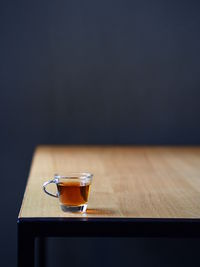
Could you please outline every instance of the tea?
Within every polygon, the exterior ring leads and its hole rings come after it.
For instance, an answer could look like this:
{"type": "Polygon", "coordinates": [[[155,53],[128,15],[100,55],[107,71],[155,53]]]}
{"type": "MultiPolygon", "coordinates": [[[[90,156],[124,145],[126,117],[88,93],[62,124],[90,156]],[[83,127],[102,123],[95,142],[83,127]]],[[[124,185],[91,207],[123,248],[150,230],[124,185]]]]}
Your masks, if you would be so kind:
{"type": "Polygon", "coordinates": [[[70,181],[62,182],[64,181],[57,183],[57,187],[58,189],[60,202],[62,205],[71,206],[78,206],[86,204],[88,201],[88,197],[90,188],[90,184],[74,181],[70,181]]]}

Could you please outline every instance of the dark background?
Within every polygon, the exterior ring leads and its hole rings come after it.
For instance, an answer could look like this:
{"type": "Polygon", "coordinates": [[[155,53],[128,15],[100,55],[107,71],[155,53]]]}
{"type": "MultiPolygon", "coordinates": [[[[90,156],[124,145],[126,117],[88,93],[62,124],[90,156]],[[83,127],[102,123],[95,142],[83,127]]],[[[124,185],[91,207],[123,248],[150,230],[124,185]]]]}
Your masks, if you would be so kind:
{"type": "MultiPolygon", "coordinates": [[[[74,1],[17,1],[1,0],[0,5],[0,128],[1,196],[0,207],[1,211],[0,266],[16,266],[16,222],[33,151],[37,144],[131,144],[196,145],[200,144],[200,18],[200,1],[150,1],[146,0],[118,1],[103,0],[99,1],[78,0],[74,1]]],[[[48,255],[49,266],[73,264],[73,266],[119,266],[123,264],[127,266],[153,266],[196,266],[200,264],[198,254],[199,240],[109,239],[104,241],[95,239],[75,240],[50,239],[48,246],[49,256],[48,255]],[[60,252],[59,259],[54,256],[54,251],[60,252]]]]}

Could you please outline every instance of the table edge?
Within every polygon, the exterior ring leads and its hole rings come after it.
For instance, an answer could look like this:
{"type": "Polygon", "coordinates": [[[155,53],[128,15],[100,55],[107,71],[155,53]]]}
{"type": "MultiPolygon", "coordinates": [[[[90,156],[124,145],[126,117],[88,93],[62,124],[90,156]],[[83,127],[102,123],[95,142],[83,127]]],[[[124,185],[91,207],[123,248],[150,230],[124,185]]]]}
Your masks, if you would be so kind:
{"type": "Polygon", "coordinates": [[[177,219],[165,218],[161,219],[149,218],[86,218],[38,218],[19,218],[17,222],[18,224],[18,234],[27,235],[31,235],[35,237],[106,237],[122,237],[157,238],[200,238],[200,218],[195,219],[175,218],[177,219]]]}
{"type": "Polygon", "coordinates": [[[17,223],[26,222],[77,222],[75,221],[84,222],[130,222],[134,223],[135,222],[142,222],[140,223],[149,222],[158,222],[167,223],[174,222],[172,223],[178,222],[176,223],[186,222],[195,223],[199,222],[200,224],[200,218],[143,218],[121,217],[87,217],[83,218],[79,217],[18,217],[17,222],[17,223]]]}

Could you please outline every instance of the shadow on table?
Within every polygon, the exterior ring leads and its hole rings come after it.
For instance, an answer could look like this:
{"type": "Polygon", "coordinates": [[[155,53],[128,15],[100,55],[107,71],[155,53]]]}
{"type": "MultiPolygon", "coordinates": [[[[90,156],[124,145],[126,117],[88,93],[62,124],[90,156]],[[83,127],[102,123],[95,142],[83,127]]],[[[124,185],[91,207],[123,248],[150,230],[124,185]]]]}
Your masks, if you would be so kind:
{"type": "Polygon", "coordinates": [[[111,215],[115,215],[116,213],[116,211],[111,209],[106,209],[101,208],[97,209],[87,209],[86,214],[87,216],[87,214],[90,215],[102,215],[106,216],[107,214],[107,216],[111,215]]]}

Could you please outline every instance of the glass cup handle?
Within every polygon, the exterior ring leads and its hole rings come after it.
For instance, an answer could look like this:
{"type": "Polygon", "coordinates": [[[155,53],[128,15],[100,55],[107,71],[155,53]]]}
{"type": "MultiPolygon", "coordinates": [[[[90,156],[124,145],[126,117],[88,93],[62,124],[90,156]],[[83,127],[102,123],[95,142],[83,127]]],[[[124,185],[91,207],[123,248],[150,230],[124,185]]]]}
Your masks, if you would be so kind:
{"type": "Polygon", "coordinates": [[[53,194],[49,192],[46,190],[46,186],[49,184],[54,183],[56,184],[55,178],[54,180],[50,180],[44,183],[43,185],[43,189],[45,193],[51,196],[58,198],[58,192],[57,194],[53,194]]]}

